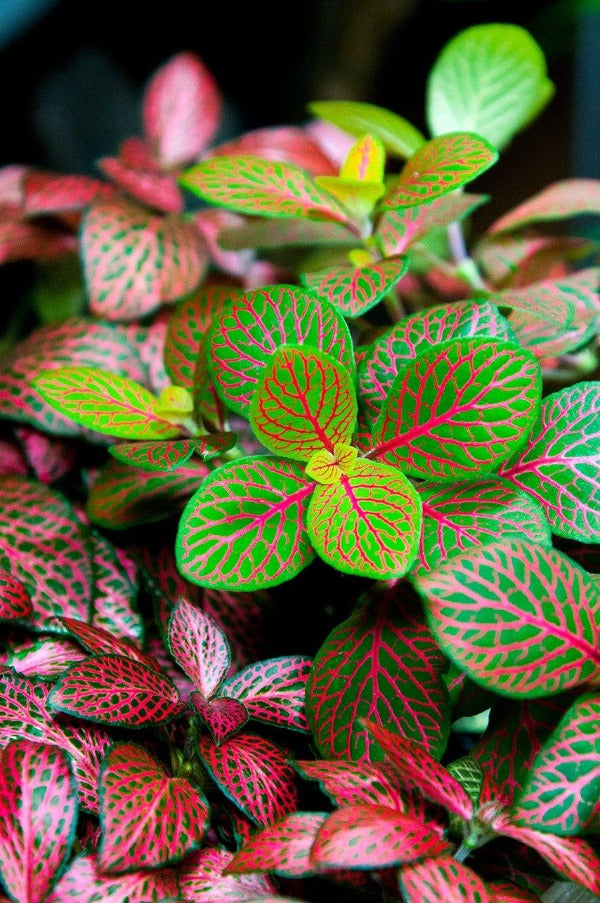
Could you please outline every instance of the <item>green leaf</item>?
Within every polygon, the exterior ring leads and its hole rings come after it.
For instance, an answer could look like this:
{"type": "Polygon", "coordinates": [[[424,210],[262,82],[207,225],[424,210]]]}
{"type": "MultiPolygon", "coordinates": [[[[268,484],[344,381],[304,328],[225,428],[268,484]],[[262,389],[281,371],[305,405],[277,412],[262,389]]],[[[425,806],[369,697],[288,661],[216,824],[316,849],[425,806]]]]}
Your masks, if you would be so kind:
{"type": "Polygon", "coordinates": [[[337,126],[353,135],[359,137],[368,132],[379,138],[389,154],[405,158],[410,157],[426,140],[420,131],[403,118],[384,108],[372,104],[354,101],[317,101],[309,104],[308,109],[314,115],[337,126]]]}
{"type": "Polygon", "coordinates": [[[442,135],[429,141],[408,160],[401,172],[398,180],[387,193],[379,204],[379,210],[388,210],[426,203],[449,193],[473,180],[497,161],[499,155],[492,145],[478,135],[464,131],[442,135]]]}
{"type": "Polygon", "coordinates": [[[429,126],[432,133],[438,135],[457,130],[469,130],[479,133],[499,149],[505,147],[515,135],[537,115],[552,97],[554,86],[547,77],[544,53],[528,32],[514,24],[483,24],[469,28],[459,33],[445,46],[435,62],[428,79],[426,108],[429,126]]]}
{"type": "Polygon", "coordinates": [[[434,346],[400,369],[373,432],[375,447],[368,455],[404,469],[409,475],[434,480],[458,479],[494,470],[523,444],[538,412],[541,387],[539,365],[531,354],[512,344],[478,337],[454,339],[434,346]]]}
{"type": "Polygon", "coordinates": [[[119,461],[148,471],[165,472],[170,473],[182,466],[194,455],[205,461],[218,457],[236,444],[236,436],[232,433],[215,433],[191,439],[181,439],[173,441],[165,441],[155,440],[117,443],[109,448],[111,455],[119,461]]]}
{"type": "Polygon", "coordinates": [[[290,164],[273,161],[250,155],[232,155],[211,158],[187,170],[180,179],[181,184],[196,195],[211,203],[246,214],[274,217],[297,217],[328,220],[344,223],[348,222],[348,212],[333,196],[322,190],[304,170],[290,164]]]}
{"type": "Polygon", "coordinates": [[[435,571],[416,578],[415,584],[424,597],[430,625],[444,652],[476,682],[498,693],[518,698],[535,698],[551,695],[581,684],[600,681],[600,590],[586,572],[560,552],[524,540],[508,539],[471,549],[438,566],[435,571]]]}
{"type": "Polygon", "coordinates": [[[348,444],[354,432],[357,412],[354,387],[346,371],[330,357],[314,349],[286,346],[275,353],[263,374],[253,397],[250,409],[250,419],[255,435],[268,449],[285,457],[307,461],[317,452],[324,450],[332,452],[338,443],[348,444]]]}
{"type": "Polygon", "coordinates": [[[258,455],[219,467],[201,485],[186,507],[179,524],[176,551],[179,571],[190,581],[211,588],[252,590],[275,585],[289,579],[305,567],[314,557],[304,526],[305,510],[314,484],[306,480],[302,467],[294,462],[258,455]]]}
{"type": "Polygon", "coordinates": [[[78,423],[109,436],[145,439],[166,439],[179,435],[182,429],[157,414],[158,399],[142,386],[131,379],[101,370],[87,367],[62,367],[54,370],[43,370],[33,380],[34,386],[46,401],[78,423]]]}
{"type": "Polygon", "coordinates": [[[515,823],[560,835],[572,835],[580,832],[597,804],[600,793],[600,694],[596,692],[579,697],[567,711],[558,726],[539,751],[530,769],[523,788],[515,801],[515,823]]]}
{"type": "Polygon", "coordinates": [[[391,257],[359,266],[340,264],[317,271],[302,274],[302,280],[306,286],[320,297],[326,299],[345,316],[352,318],[362,315],[376,305],[396,284],[405,273],[408,267],[408,260],[404,257],[391,257]]]}
{"type": "Polygon", "coordinates": [[[314,547],[321,557],[342,572],[380,579],[394,579],[406,573],[414,561],[421,525],[421,504],[418,494],[403,474],[394,468],[362,459],[357,461],[350,476],[344,475],[337,483],[317,485],[308,509],[307,528],[314,547]]]}

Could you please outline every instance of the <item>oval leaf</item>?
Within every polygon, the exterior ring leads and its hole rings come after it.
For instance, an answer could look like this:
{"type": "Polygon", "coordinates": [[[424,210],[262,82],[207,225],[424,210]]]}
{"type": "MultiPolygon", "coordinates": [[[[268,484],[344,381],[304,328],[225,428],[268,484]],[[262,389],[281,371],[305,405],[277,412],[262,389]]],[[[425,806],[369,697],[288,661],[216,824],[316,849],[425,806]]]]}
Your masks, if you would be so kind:
{"type": "Polygon", "coordinates": [[[446,195],[441,195],[428,202],[415,206],[389,210],[379,217],[375,233],[375,237],[386,258],[401,254],[411,245],[431,231],[463,219],[488,200],[488,196],[457,192],[446,195]]]}
{"type": "Polygon", "coordinates": [[[598,541],[600,537],[600,382],[587,382],[561,390],[544,398],[539,418],[523,450],[507,462],[500,471],[503,476],[533,496],[543,509],[554,533],[583,541],[598,541]]]}
{"type": "Polygon", "coordinates": [[[600,179],[567,179],[552,183],[537,194],[523,202],[495,222],[490,228],[490,234],[523,228],[535,222],[543,222],[563,219],[586,213],[600,215],[600,179]]]}
{"type": "Polygon", "coordinates": [[[344,573],[379,579],[392,579],[403,576],[409,569],[415,558],[421,525],[421,504],[418,494],[403,474],[392,467],[359,459],[355,465],[350,476],[344,476],[336,483],[317,485],[310,501],[307,518],[307,528],[311,541],[320,557],[344,573]]]}
{"type": "Polygon", "coordinates": [[[206,699],[214,693],[229,669],[230,655],[227,639],[214,620],[199,608],[183,598],[179,598],[173,610],[168,627],[168,642],[171,653],[179,665],[185,672],[206,699]]]}
{"type": "Polygon", "coordinates": [[[333,453],[335,446],[340,443],[346,444],[352,439],[357,414],[354,388],[346,371],[329,356],[312,349],[289,346],[280,349],[274,354],[261,377],[250,406],[250,419],[254,433],[265,447],[288,458],[308,461],[315,453],[324,450],[333,453]]]}
{"type": "Polygon", "coordinates": [[[48,704],[52,709],[93,721],[138,729],[151,724],[161,724],[177,716],[183,709],[176,687],[160,673],[144,664],[119,655],[109,654],[91,658],[75,666],[56,683],[49,697],[48,704]]]}
{"type": "Polygon", "coordinates": [[[162,901],[178,898],[178,883],[176,873],[171,869],[143,870],[132,871],[125,875],[110,876],[101,872],[95,855],[82,855],[74,860],[55,888],[47,903],[96,903],[100,900],[110,903],[162,903],[162,901]]]}
{"type": "Polygon", "coordinates": [[[315,869],[310,860],[310,852],[316,834],[326,816],[320,813],[296,812],[253,834],[236,854],[226,868],[228,874],[263,872],[272,872],[284,877],[297,878],[314,874],[315,869]]]}
{"type": "Polygon", "coordinates": [[[406,258],[396,257],[389,258],[363,266],[354,266],[340,265],[313,272],[303,273],[302,279],[307,288],[328,301],[345,316],[352,318],[360,316],[376,305],[396,284],[408,269],[406,258]]]}
{"type": "Polygon", "coordinates": [[[497,161],[498,154],[494,147],[479,135],[466,132],[457,132],[442,135],[429,141],[413,154],[404,166],[397,181],[380,202],[379,207],[383,211],[404,207],[409,207],[430,201],[446,194],[473,180],[497,161]]]}
{"type": "Polygon", "coordinates": [[[600,590],[585,571],[560,552],[525,541],[507,540],[474,548],[438,566],[433,573],[420,575],[415,582],[425,600],[430,624],[443,650],[477,682],[497,692],[515,697],[533,698],[552,694],[600,678],[600,590]]]}
{"type": "Polygon", "coordinates": [[[233,699],[242,701],[249,716],[255,720],[303,731],[309,730],[304,710],[306,686],[313,660],[299,656],[284,656],[250,664],[239,673],[226,679],[220,689],[220,693],[233,699]]]}
{"type": "Polygon", "coordinates": [[[321,190],[305,171],[291,164],[272,161],[251,155],[226,155],[207,160],[189,169],[180,179],[182,185],[196,195],[213,204],[246,214],[274,217],[296,217],[328,220],[346,223],[350,215],[333,196],[321,190]]]}
{"type": "Polygon", "coordinates": [[[373,433],[374,448],[369,455],[402,468],[408,475],[437,480],[449,480],[487,472],[496,468],[522,445],[537,415],[541,391],[540,368],[535,358],[515,345],[474,337],[452,340],[421,353],[413,362],[400,369],[373,433]]]}
{"type": "Polygon", "coordinates": [[[384,806],[402,812],[406,812],[406,805],[394,779],[380,766],[372,765],[364,761],[359,762],[342,760],[319,761],[296,760],[294,766],[304,778],[319,780],[322,789],[338,807],[344,807],[362,803],[379,807],[384,806]]]}
{"type": "Polygon", "coordinates": [[[193,901],[201,900],[205,903],[246,903],[251,900],[261,899],[265,903],[269,903],[270,895],[275,893],[274,885],[269,878],[259,874],[237,876],[223,873],[233,858],[233,853],[221,847],[212,847],[190,854],[178,870],[180,888],[185,900],[193,901]]]}
{"type": "Polygon", "coordinates": [[[380,139],[388,153],[404,158],[410,157],[426,140],[424,136],[406,120],[387,109],[368,103],[344,100],[346,101],[321,101],[309,103],[308,109],[316,116],[339,127],[350,134],[360,137],[367,133],[371,133],[380,139]]]}
{"type": "Polygon", "coordinates": [[[304,527],[306,509],[314,484],[306,480],[302,467],[294,462],[258,455],[222,466],[207,478],[187,505],[179,524],[176,548],[178,567],[185,578],[204,587],[228,589],[258,589],[275,585],[289,579],[305,567],[315,557],[304,527]]]}
{"type": "Polygon", "coordinates": [[[106,755],[100,775],[101,815],[102,832],[98,861],[102,872],[123,873],[136,868],[153,868],[181,860],[186,853],[200,847],[207,824],[208,808],[206,803],[190,783],[184,778],[170,777],[158,763],[142,748],[132,743],[117,743],[106,755]]]}
{"type": "Polygon", "coordinates": [[[294,287],[280,285],[250,293],[234,300],[214,323],[209,335],[208,361],[215,384],[222,398],[230,408],[246,417],[252,396],[262,372],[275,352],[283,345],[300,345],[315,348],[329,355],[349,373],[354,374],[354,359],[350,334],[342,316],[327,302],[316,304],[306,292],[294,287]],[[240,357],[240,348],[244,348],[244,355],[240,357]]]}
{"type": "Polygon", "coordinates": [[[24,584],[19,580],[11,575],[8,571],[0,570],[0,620],[9,620],[25,618],[32,614],[33,608],[29,592],[24,584]]]}
{"type": "Polygon", "coordinates": [[[199,691],[191,692],[190,700],[201,719],[207,727],[214,742],[220,744],[229,737],[238,732],[248,722],[248,713],[244,705],[237,700],[226,697],[213,697],[207,700],[199,691]]]}
{"type": "Polygon", "coordinates": [[[399,877],[404,900],[408,903],[438,903],[441,899],[447,903],[498,903],[496,895],[491,891],[487,890],[483,881],[474,871],[449,855],[442,855],[425,859],[421,862],[411,863],[400,870],[399,877]]]}
{"type": "Polygon", "coordinates": [[[447,692],[441,675],[447,663],[422,619],[412,613],[398,589],[392,589],[371,598],[364,597],[351,616],[334,629],[316,655],[306,694],[307,715],[317,747],[323,756],[364,761],[382,760],[383,752],[361,722],[366,718],[394,727],[397,733],[417,741],[435,757],[445,750],[448,728],[447,692]]]}
{"type": "Polygon", "coordinates": [[[556,729],[540,749],[527,776],[524,787],[515,802],[515,820],[517,824],[564,836],[579,833],[594,810],[600,795],[600,738],[598,728],[600,721],[600,693],[581,696],[566,712],[556,729]]]}
{"type": "Polygon", "coordinates": [[[428,79],[427,90],[427,116],[431,132],[438,135],[458,129],[467,129],[479,133],[500,150],[550,101],[554,87],[547,77],[543,51],[525,29],[513,24],[483,24],[469,28],[456,35],[444,48],[435,62],[428,79]]]}
{"type": "Polygon", "coordinates": [[[16,740],[8,744],[0,755],[0,873],[8,893],[16,900],[25,900],[29,903],[42,903],[69,856],[74,837],[77,818],[77,801],[76,788],[65,752],[57,748],[28,740],[16,740]]]}
{"type": "Polygon", "coordinates": [[[228,739],[218,746],[209,737],[201,736],[198,742],[201,757],[213,778],[224,793],[257,825],[268,825],[297,809],[298,800],[293,771],[288,763],[286,754],[276,745],[254,734],[246,732],[228,739]]]}

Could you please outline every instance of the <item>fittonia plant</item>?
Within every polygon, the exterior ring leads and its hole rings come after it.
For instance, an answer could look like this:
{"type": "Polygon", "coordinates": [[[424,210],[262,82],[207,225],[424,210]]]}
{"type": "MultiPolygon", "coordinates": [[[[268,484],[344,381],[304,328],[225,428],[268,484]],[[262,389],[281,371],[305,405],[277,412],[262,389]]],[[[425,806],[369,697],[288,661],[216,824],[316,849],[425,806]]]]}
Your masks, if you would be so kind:
{"type": "Polygon", "coordinates": [[[0,174],[0,260],[36,262],[28,319],[19,308],[2,341],[6,359],[0,372],[0,618],[5,626],[0,653],[0,877],[10,898],[20,903],[118,901],[322,901],[336,881],[348,899],[438,903],[534,901],[559,877],[600,894],[600,558],[600,383],[596,381],[599,308],[597,246],[565,235],[564,222],[576,214],[600,214],[600,181],[573,179],[557,182],[501,217],[467,247],[461,225],[488,197],[466,191],[553,95],[541,50],[523,28],[498,23],[466,29],[443,48],[427,80],[428,138],[395,113],[366,103],[318,101],[308,125],[259,130],[214,147],[222,103],[216,83],[193,53],[179,54],[153,75],[143,98],[143,131],[99,164],[105,180],[7,166],[0,174]],[[295,602],[314,617],[308,642],[279,636],[280,608],[295,602]],[[336,597],[318,606],[325,577],[336,587],[336,597]]]}

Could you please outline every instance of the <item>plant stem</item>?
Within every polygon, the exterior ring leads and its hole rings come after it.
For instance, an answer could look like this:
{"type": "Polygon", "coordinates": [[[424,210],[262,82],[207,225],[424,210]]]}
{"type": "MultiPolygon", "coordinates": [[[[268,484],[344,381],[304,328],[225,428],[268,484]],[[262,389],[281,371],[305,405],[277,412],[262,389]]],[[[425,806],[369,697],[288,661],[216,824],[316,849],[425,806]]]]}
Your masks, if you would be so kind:
{"type": "Polygon", "coordinates": [[[455,860],[459,862],[464,862],[467,857],[469,856],[472,851],[471,847],[464,843],[463,842],[454,854],[455,860]]]}

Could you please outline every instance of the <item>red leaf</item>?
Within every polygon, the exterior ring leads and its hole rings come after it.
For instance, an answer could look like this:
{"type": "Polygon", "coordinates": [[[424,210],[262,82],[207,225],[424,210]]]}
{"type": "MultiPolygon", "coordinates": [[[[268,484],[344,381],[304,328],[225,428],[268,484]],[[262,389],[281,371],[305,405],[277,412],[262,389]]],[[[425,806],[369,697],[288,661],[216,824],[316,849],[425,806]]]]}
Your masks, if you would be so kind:
{"type": "Polygon", "coordinates": [[[74,619],[61,616],[60,621],[75,638],[92,654],[114,654],[135,660],[157,671],[159,670],[154,660],[149,656],[143,653],[127,639],[120,639],[103,628],[74,619]]]}
{"type": "Polygon", "coordinates": [[[408,903],[462,903],[496,903],[496,897],[486,889],[485,884],[473,870],[449,856],[445,855],[429,859],[406,866],[400,870],[400,882],[404,900],[408,903]]]}
{"type": "Polygon", "coordinates": [[[143,119],[145,132],[156,156],[165,168],[183,164],[197,157],[214,136],[220,121],[222,101],[215,79],[198,57],[188,51],[174,56],[155,73],[145,91],[143,106],[143,119]]]}
{"type": "Polygon", "coordinates": [[[102,172],[133,198],[149,206],[168,213],[182,213],[185,206],[184,198],[177,184],[176,175],[153,170],[129,167],[121,158],[103,157],[97,164],[102,172]]]}
{"type": "Polygon", "coordinates": [[[285,126],[256,129],[245,133],[239,137],[211,148],[210,156],[219,156],[248,154],[271,160],[291,163],[315,175],[337,175],[337,168],[315,140],[304,128],[285,126]]]}
{"type": "Polygon", "coordinates": [[[219,744],[240,730],[248,722],[248,713],[245,706],[237,700],[222,696],[205,699],[201,693],[197,691],[190,694],[190,701],[206,725],[215,743],[219,744]]]}
{"type": "Polygon", "coordinates": [[[296,810],[298,799],[293,772],[282,749],[269,741],[249,732],[228,738],[218,747],[208,736],[200,736],[199,741],[200,755],[214,779],[226,795],[249,817],[259,825],[266,825],[296,810]]]}
{"type": "Polygon", "coordinates": [[[317,868],[386,868],[429,856],[436,856],[452,848],[442,839],[437,831],[411,817],[392,809],[361,804],[356,804],[338,810],[328,817],[318,831],[311,852],[311,861],[317,868]]]}
{"type": "Polygon", "coordinates": [[[293,765],[304,777],[320,781],[322,788],[337,806],[344,807],[365,804],[377,807],[387,807],[402,812],[406,812],[406,806],[402,795],[385,770],[385,766],[361,762],[334,760],[330,761],[324,760],[313,761],[305,760],[297,760],[293,765]]]}
{"type": "Polygon", "coordinates": [[[10,620],[28,617],[32,613],[33,609],[29,592],[24,584],[19,580],[11,575],[8,571],[0,570],[0,620],[10,620]]]}
{"type": "Polygon", "coordinates": [[[326,816],[320,813],[296,812],[255,833],[246,841],[225,869],[228,874],[271,872],[287,877],[296,878],[314,874],[316,870],[310,860],[310,852],[316,834],[326,816]]]}
{"type": "Polygon", "coordinates": [[[110,197],[115,193],[113,188],[97,179],[78,175],[64,175],[55,173],[38,171],[30,171],[25,177],[23,184],[24,196],[24,209],[27,215],[45,215],[70,211],[81,211],[95,199],[101,197],[110,197]]]}
{"type": "Polygon", "coordinates": [[[8,744],[0,756],[0,872],[7,890],[15,899],[27,903],[42,903],[70,853],[76,825],[77,807],[76,786],[72,777],[67,756],[61,749],[28,740],[17,740],[8,744]]]}
{"type": "Polygon", "coordinates": [[[91,658],[73,667],[57,682],[49,698],[49,704],[52,709],[102,723],[127,726],[136,729],[152,724],[160,724],[170,720],[180,714],[183,707],[175,686],[153,667],[116,655],[110,654],[91,658]]]}
{"type": "Polygon", "coordinates": [[[275,892],[274,884],[266,877],[259,875],[224,875],[224,871],[233,858],[233,853],[223,848],[214,847],[193,853],[187,857],[178,871],[180,891],[186,901],[202,901],[202,903],[243,903],[256,898],[264,899],[275,892]]]}
{"type": "Polygon", "coordinates": [[[449,773],[447,769],[438,763],[418,744],[391,732],[372,721],[365,721],[365,725],[386,754],[386,764],[395,771],[408,786],[418,788],[426,797],[466,820],[470,820],[474,813],[472,801],[460,783],[449,773]]]}
{"type": "Polygon", "coordinates": [[[206,802],[185,778],[171,777],[143,748],[131,743],[118,743],[105,756],[100,778],[102,836],[99,853],[99,865],[103,872],[123,873],[135,868],[153,868],[181,860],[185,854],[200,847],[207,826],[208,810],[206,802]]]}
{"type": "Polygon", "coordinates": [[[226,679],[219,690],[221,694],[243,702],[244,707],[250,718],[268,723],[303,731],[309,731],[304,709],[306,686],[313,660],[299,656],[283,656],[251,664],[242,671],[226,679]]]}
{"type": "Polygon", "coordinates": [[[143,870],[133,871],[125,875],[108,876],[100,873],[95,855],[82,855],[73,861],[68,871],[64,874],[46,903],[121,903],[161,903],[165,900],[178,897],[178,883],[176,873],[170,869],[161,869],[153,871],[143,870]]]}

